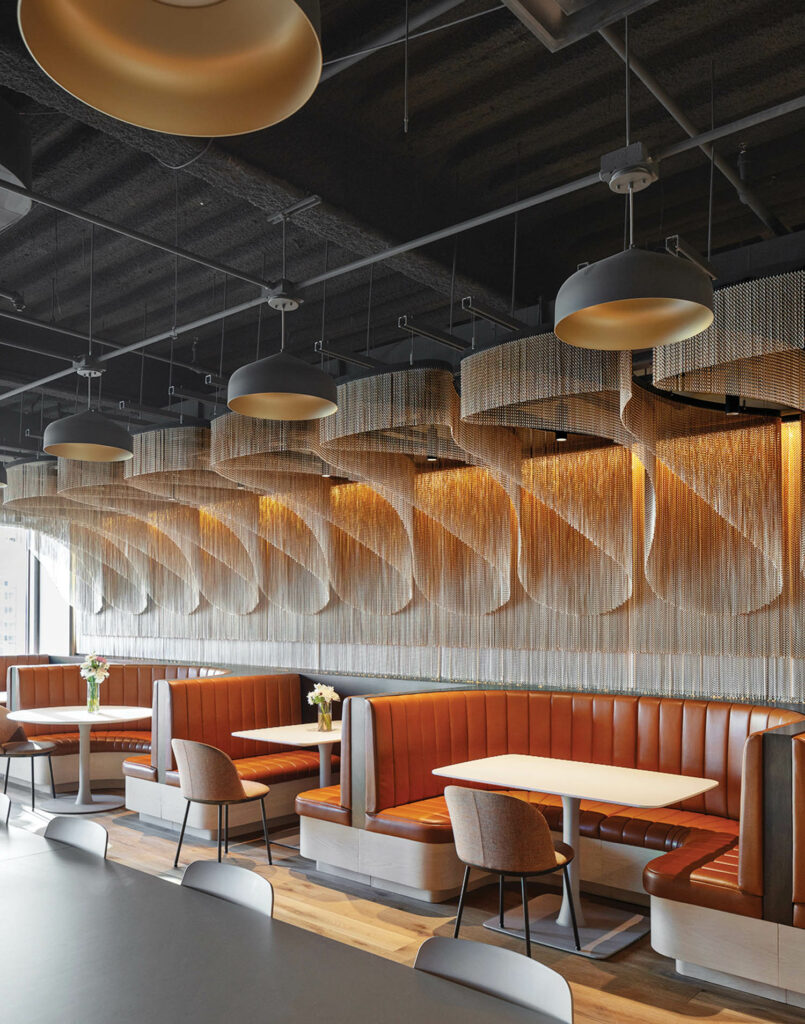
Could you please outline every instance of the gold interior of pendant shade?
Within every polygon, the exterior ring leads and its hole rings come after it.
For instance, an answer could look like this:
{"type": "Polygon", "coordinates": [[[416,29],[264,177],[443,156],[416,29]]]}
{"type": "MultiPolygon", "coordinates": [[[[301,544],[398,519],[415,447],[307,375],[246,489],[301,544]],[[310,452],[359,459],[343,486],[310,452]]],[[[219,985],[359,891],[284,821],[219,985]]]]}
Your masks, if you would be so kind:
{"type": "Polygon", "coordinates": [[[67,442],[66,443],[49,445],[46,450],[48,455],[69,459],[91,462],[117,462],[131,459],[132,453],[122,448],[100,444],[67,442]]]}
{"type": "Polygon", "coordinates": [[[205,5],[136,0],[19,0],[19,22],[22,36],[35,60],[62,88],[91,106],[125,122],[156,131],[181,135],[219,137],[254,131],[279,122],[297,111],[310,97],[318,84],[322,63],[317,0],[227,0],[205,5]]]}
{"type": "Polygon", "coordinates": [[[566,343],[580,347],[608,351],[631,350],[653,347],[680,341],[695,336],[709,327],[713,319],[713,310],[697,302],[676,298],[657,297],[622,299],[590,306],[572,313],[556,324],[555,333],[566,343]]]}
{"type": "Polygon", "coordinates": [[[231,399],[228,403],[230,409],[238,414],[259,419],[298,421],[328,417],[337,411],[337,405],[327,399],[312,395],[297,393],[275,392],[266,392],[244,395],[231,399]]]}

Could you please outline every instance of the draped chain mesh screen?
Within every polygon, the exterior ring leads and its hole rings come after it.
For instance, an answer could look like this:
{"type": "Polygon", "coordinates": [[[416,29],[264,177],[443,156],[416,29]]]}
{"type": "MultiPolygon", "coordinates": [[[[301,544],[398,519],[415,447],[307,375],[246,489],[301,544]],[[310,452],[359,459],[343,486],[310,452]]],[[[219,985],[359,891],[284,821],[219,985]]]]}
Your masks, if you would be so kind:
{"type": "Polygon", "coordinates": [[[714,326],[695,339],[655,351],[653,391],[634,383],[630,353],[604,353],[565,346],[551,334],[522,338],[463,358],[459,396],[451,371],[425,365],[353,380],[339,387],[337,414],[322,421],[275,423],[226,414],[205,427],[171,428],[138,435],[130,463],[105,465],[45,461],[10,467],[3,517],[72,547],[81,642],[125,655],[166,656],[181,637],[186,656],[303,669],[591,689],[725,696],[755,700],[803,700],[805,543],[803,535],[801,421],[774,415],[735,415],[678,401],[668,392],[730,393],[803,410],[803,273],[742,284],[717,292],[714,326]],[[567,443],[557,443],[556,430],[572,433],[567,443]]]}

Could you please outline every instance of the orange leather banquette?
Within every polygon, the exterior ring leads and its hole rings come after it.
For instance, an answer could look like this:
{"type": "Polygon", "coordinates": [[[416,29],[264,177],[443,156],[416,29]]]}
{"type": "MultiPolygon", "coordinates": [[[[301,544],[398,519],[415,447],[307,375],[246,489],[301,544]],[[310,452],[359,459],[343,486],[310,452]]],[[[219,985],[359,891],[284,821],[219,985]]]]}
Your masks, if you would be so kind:
{"type": "Polygon", "coordinates": [[[350,735],[351,731],[351,699],[346,699],[342,706],[342,729],[340,775],[340,784],[299,793],[295,800],[295,810],[298,815],[332,822],[343,825],[350,826],[352,822],[351,759],[350,735]]]}
{"type": "MultiPolygon", "coordinates": [[[[80,705],[86,703],[86,681],[81,677],[79,663],[26,666],[17,667],[13,705],[15,709],[55,706],[80,705]]],[[[101,687],[101,704],[151,707],[154,681],[161,678],[196,677],[221,674],[224,670],[206,667],[165,664],[134,664],[110,664],[110,674],[101,687]]],[[[100,725],[91,730],[91,752],[109,751],[128,753],[146,753],[150,751],[152,723],[150,717],[129,723],[122,727],[118,724],[100,725]]],[[[25,726],[28,737],[56,742],[58,754],[78,753],[78,730],[53,733],[51,725],[29,725],[25,726]]]]}
{"type": "MultiPolygon", "coordinates": [[[[672,880],[659,895],[700,903],[690,895],[690,872],[709,862],[705,898],[744,913],[760,913],[758,887],[762,880],[760,740],[750,746],[744,770],[744,748],[750,734],[804,718],[798,713],[764,707],[672,698],[616,696],[534,691],[470,690],[369,698],[366,779],[366,828],[371,831],[427,843],[453,842],[443,791],[449,780],[432,775],[432,769],[453,763],[507,753],[522,753],[713,778],[719,780],[719,787],[673,808],[646,809],[582,802],[581,835],[673,853],[651,863],[670,864],[672,880]],[[739,856],[734,850],[740,833],[746,837],[739,856]],[[684,864],[682,885],[677,866],[684,864]]],[[[538,806],[555,830],[561,828],[561,798],[534,792],[525,797],[538,806]]],[[[312,805],[333,799],[322,791],[301,795],[296,804],[300,813],[309,814],[312,805]]]]}
{"type": "MultiPolygon", "coordinates": [[[[179,786],[179,779],[171,747],[171,739],[195,740],[223,749],[233,760],[242,779],[270,784],[316,776],[320,767],[317,750],[292,748],[234,737],[232,732],[297,724],[301,722],[301,679],[296,673],[199,680],[173,680],[159,684],[155,700],[157,716],[157,748],[150,759],[142,758],[127,759],[123,766],[124,774],[132,777],[163,780],[170,785],[179,786]]],[[[337,770],[339,758],[333,757],[333,768],[337,770]]]]}
{"type": "Polygon", "coordinates": [[[793,738],[793,795],[794,815],[793,824],[794,828],[793,843],[793,925],[805,929],[805,734],[801,734],[793,738]]]}
{"type": "Polygon", "coordinates": [[[24,665],[40,665],[49,664],[50,660],[50,656],[45,654],[24,654],[22,655],[0,655],[0,704],[5,704],[5,695],[8,670],[11,666],[24,665]]]}

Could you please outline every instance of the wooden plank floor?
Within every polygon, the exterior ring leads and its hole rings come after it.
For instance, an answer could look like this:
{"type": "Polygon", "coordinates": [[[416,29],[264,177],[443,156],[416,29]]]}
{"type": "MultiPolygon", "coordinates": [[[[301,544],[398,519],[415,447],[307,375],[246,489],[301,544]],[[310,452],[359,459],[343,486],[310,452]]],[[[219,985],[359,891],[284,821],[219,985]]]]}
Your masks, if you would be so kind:
{"type": "MultiPolygon", "coordinates": [[[[538,946],[533,947],[535,957],[562,973],[573,987],[577,1024],[755,1024],[759,1022],[798,1024],[805,1022],[805,1011],[676,976],[671,961],[652,952],[647,937],[623,953],[607,961],[595,961],[538,946]]],[[[256,840],[235,842],[230,848],[229,861],[266,876],[275,888],[275,917],[290,923],[403,964],[412,964],[421,941],[432,935],[452,935],[456,904],[430,905],[317,873],[313,864],[289,850],[273,846],[274,867],[267,865],[264,844],[256,840]]],[[[120,811],[95,816],[110,832],[109,857],[126,865],[179,882],[182,871],[172,869],[176,836],[140,823],[136,814],[120,811]]],[[[520,943],[482,928],[482,921],[497,911],[497,886],[489,886],[470,894],[462,925],[462,937],[519,949],[520,943]]],[[[41,832],[49,816],[38,812],[31,814],[27,792],[12,785],[8,790],[13,799],[12,824],[41,832]]],[[[183,866],[193,860],[216,858],[215,843],[187,840],[182,855],[183,866]]],[[[507,905],[514,905],[519,897],[512,887],[507,905]]]]}

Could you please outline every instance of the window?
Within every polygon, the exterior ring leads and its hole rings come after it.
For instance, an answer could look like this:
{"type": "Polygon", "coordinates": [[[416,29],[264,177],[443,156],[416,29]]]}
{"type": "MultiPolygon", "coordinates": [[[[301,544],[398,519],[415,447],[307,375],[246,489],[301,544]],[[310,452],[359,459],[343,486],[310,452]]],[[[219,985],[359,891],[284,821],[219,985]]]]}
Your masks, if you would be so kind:
{"type": "Polygon", "coordinates": [[[0,527],[0,573],[3,588],[3,604],[0,616],[0,654],[20,654],[28,651],[28,604],[29,584],[27,530],[10,527],[0,527]]]}

